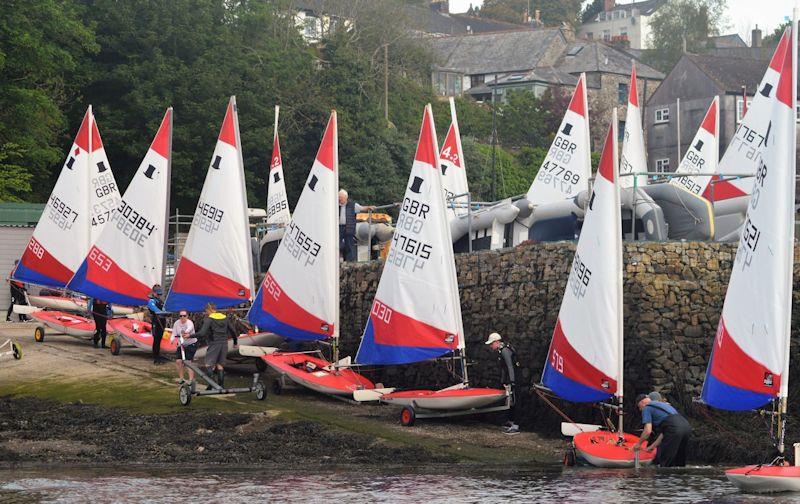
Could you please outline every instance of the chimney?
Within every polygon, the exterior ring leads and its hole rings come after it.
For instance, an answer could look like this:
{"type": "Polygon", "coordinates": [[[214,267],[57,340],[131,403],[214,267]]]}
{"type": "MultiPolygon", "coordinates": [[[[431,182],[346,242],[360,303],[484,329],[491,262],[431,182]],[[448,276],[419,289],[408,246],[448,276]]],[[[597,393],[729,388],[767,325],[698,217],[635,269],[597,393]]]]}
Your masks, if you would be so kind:
{"type": "Polygon", "coordinates": [[[756,24],[756,28],[752,30],[751,35],[751,46],[754,48],[760,48],[762,45],[762,32],[756,24]]]}
{"type": "Polygon", "coordinates": [[[449,14],[449,0],[430,0],[430,8],[435,11],[445,14],[449,14]]]}
{"type": "Polygon", "coordinates": [[[604,0],[604,11],[608,11],[612,10],[615,6],[615,0],[604,0]]]}

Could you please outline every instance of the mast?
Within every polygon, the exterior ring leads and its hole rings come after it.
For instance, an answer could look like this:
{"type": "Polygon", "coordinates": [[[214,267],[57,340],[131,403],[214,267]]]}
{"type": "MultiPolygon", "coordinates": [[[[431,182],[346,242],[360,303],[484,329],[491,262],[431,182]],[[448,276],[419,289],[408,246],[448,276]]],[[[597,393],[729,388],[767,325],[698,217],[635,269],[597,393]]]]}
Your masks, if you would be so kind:
{"type": "Polygon", "coordinates": [[[334,209],[334,219],[331,223],[334,230],[334,253],[330,254],[330,260],[334,262],[334,269],[335,273],[334,277],[336,302],[334,304],[334,327],[332,337],[333,356],[332,361],[335,367],[339,360],[340,313],[340,265],[338,249],[339,239],[339,205],[338,201],[339,183],[338,132],[338,119],[336,110],[332,110],[331,113],[333,123],[334,155],[334,188],[331,197],[333,199],[331,203],[334,209]]]}
{"type": "MultiPolygon", "coordinates": [[[[170,209],[171,178],[173,134],[173,107],[168,107],[169,121],[169,144],[168,142],[169,155],[167,160],[166,181],[166,208],[164,224],[164,233],[163,252],[161,278],[161,285],[163,290],[166,283],[166,272],[167,252],[169,231],[170,209]]],[[[177,245],[178,247],[177,223],[176,219],[176,224],[175,247],[174,256],[178,257],[177,245]]]]}
{"type": "Polygon", "coordinates": [[[586,79],[585,73],[581,73],[578,81],[583,81],[583,102],[585,105],[584,115],[585,125],[585,144],[586,148],[585,157],[585,171],[584,175],[587,181],[587,202],[589,197],[591,197],[591,188],[588,183],[592,176],[591,147],[590,124],[588,114],[588,99],[586,79]]]}
{"type": "MultiPolygon", "coordinates": [[[[94,118],[92,105],[90,103],[89,108],[89,117],[87,139],[88,150],[87,157],[87,165],[88,169],[85,170],[86,183],[85,187],[90,188],[92,175],[91,172],[93,154],[93,146],[94,118]]],[[[91,191],[86,191],[86,196],[85,209],[86,213],[85,218],[89,220],[89,225],[86,231],[86,235],[85,239],[87,244],[85,248],[87,252],[91,249],[92,244],[91,235],[91,191]]],[[[64,287],[67,290],[66,284],[64,287]]]]}
{"type": "Polygon", "coordinates": [[[279,109],[279,105],[275,105],[274,116],[274,123],[273,142],[278,135],[278,131],[279,109]]]}
{"type": "Polygon", "coordinates": [[[247,238],[246,254],[248,263],[248,285],[250,292],[249,301],[252,302],[255,290],[254,285],[252,244],[250,236],[250,231],[246,190],[246,185],[244,173],[243,156],[243,151],[241,141],[238,116],[238,109],[235,96],[231,96],[230,100],[233,111],[233,118],[237,151],[238,163],[241,176],[240,193],[243,205],[243,214],[245,234],[247,238]]]}
{"type": "MultiPolygon", "coordinates": [[[[788,295],[786,301],[786,310],[784,335],[785,343],[784,361],[778,398],[779,402],[778,423],[778,451],[781,456],[785,453],[785,418],[787,413],[791,336],[791,324],[792,296],[788,295]]],[[[793,125],[797,124],[797,46],[798,8],[794,7],[791,31],[791,42],[790,46],[792,61],[792,109],[793,125]]],[[[789,225],[789,235],[786,241],[787,250],[786,257],[789,262],[788,268],[789,274],[782,280],[787,283],[787,292],[791,293],[793,282],[794,236],[794,225],[789,225]]],[[[786,184],[785,190],[789,193],[787,201],[794,201],[796,170],[796,134],[791,134],[791,147],[790,176],[786,179],[792,183],[786,184]]],[[[794,217],[794,205],[787,205],[784,210],[787,214],[785,218],[787,223],[793,223],[794,217]]]]}
{"type": "Polygon", "coordinates": [[[616,107],[612,110],[612,121],[614,177],[614,237],[616,248],[615,260],[617,264],[616,279],[616,294],[618,302],[618,309],[616,315],[618,332],[617,355],[618,375],[617,379],[618,423],[618,435],[620,439],[624,438],[623,392],[624,372],[624,339],[623,316],[623,294],[622,239],[620,225],[621,221],[619,171],[618,160],[618,111],[616,107]]]}

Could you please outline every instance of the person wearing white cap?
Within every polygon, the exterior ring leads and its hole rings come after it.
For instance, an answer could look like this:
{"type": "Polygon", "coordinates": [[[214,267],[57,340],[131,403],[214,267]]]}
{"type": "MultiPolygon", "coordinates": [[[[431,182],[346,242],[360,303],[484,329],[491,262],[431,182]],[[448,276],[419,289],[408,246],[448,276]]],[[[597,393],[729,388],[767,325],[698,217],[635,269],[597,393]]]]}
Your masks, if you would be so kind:
{"type": "Polygon", "coordinates": [[[516,353],[513,347],[503,341],[499,333],[493,332],[488,337],[485,344],[490,346],[492,350],[498,352],[498,361],[501,371],[501,381],[502,385],[510,387],[511,393],[511,407],[508,412],[508,420],[504,426],[504,432],[510,435],[519,434],[517,401],[518,397],[517,380],[519,377],[518,363],[516,357],[516,353]]]}

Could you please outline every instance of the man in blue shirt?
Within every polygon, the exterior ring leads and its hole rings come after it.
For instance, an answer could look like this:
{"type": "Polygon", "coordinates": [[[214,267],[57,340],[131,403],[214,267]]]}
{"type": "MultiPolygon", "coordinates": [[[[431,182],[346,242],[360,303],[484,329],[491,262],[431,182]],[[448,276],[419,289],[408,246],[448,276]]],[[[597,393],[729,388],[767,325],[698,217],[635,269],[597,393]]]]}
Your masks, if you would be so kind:
{"type": "Polygon", "coordinates": [[[649,438],[655,427],[658,435],[655,441],[646,448],[647,452],[657,448],[655,463],[662,467],[682,467],[686,465],[686,452],[688,443],[692,430],[688,422],[673,406],[666,402],[654,401],[646,394],[640,394],[637,398],[637,405],[642,414],[642,422],[644,429],[639,441],[634,446],[634,450],[639,450],[645,441],[649,438]]]}

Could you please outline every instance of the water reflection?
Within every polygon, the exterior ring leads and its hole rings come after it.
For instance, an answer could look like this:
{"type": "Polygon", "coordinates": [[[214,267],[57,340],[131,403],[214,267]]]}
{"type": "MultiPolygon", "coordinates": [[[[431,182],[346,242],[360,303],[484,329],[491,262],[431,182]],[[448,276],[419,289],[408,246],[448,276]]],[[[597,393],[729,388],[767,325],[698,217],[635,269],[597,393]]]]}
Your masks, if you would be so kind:
{"type": "Polygon", "coordinates": [[[32,469],[0,471],[0,500],[78,503],[89,502],[141,502],[164,503],[187,502],[334,502],[338,501],[416,503],[431,504],[453,502],[497,503],[504,502],[642,502],[665,503],[704,502],[744,503],[767,502],[800,502],[800,495],[762,496],[741,494],[725,480],[721,470],[716,468],[692,468],[680,470],[598,470],[589,468],[530,470],[489,469],[473,466],[438,467],[400,468],[379,471],[348,468],[339,470],[282,472],[270,470],[241,469],[172,471],[164,470],[156,472],[112,469],[32,469]]]}

